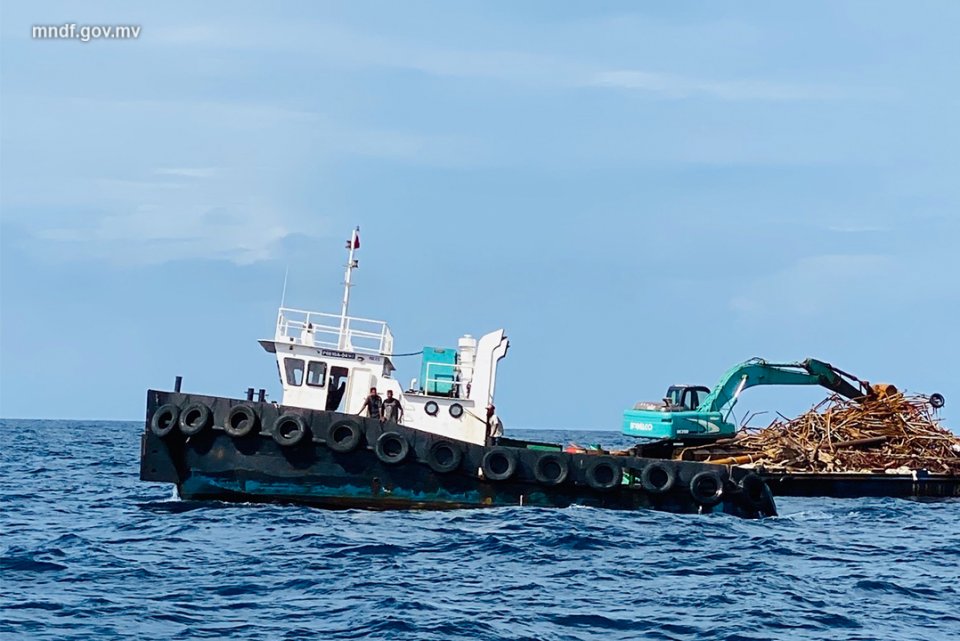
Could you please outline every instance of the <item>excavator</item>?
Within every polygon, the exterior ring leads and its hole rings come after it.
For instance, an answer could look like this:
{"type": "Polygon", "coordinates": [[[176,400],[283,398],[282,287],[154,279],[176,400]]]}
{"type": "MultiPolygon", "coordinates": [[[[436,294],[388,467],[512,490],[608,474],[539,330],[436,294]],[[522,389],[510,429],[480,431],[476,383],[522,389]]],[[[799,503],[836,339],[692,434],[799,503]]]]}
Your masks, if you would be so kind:
{"type": "Polygon", "coordinates": [[[703,386],[675,385],[669,387],[662,402],[639,402],[631,409],[624,412],[622,431],[623,435],[700,444],[707,443],[734,435],[738,428],[728,420],[741,392],[748,388],[763,385],[818,385],[852,400],[862,401],[877,396],[897,393],[896,387],[886,384],[873,386],[825,362],[810,358],[796,363],[770,363],[762,359],[754,358],[739,364],[727,371],[713,390],[703,386]]]}

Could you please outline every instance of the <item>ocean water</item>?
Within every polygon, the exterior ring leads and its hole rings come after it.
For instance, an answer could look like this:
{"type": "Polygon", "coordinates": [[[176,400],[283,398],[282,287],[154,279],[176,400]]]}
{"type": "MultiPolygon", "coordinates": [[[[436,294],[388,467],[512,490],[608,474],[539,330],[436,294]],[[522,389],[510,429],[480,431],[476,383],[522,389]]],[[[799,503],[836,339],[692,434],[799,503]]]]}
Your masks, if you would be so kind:
{"type": "MultiPolygon", "coordinates": [[[[779,499],[779,518],[748,522],[723,515],[695,516],[574,508],[559,510],[523,508],[443,512],[336,512],[289,506],[181,502],[169,486],[138,481],[139,423],[2,420],[0,432],[0,639],[425,639],[593,639],[605,641],[627,639],[853,639],[960,640],[960,501],[925,503],[896,500],[779,499]]],[[[615,434],[528,432],[528,437],[583,442],[616,440],[615,434]]]]}

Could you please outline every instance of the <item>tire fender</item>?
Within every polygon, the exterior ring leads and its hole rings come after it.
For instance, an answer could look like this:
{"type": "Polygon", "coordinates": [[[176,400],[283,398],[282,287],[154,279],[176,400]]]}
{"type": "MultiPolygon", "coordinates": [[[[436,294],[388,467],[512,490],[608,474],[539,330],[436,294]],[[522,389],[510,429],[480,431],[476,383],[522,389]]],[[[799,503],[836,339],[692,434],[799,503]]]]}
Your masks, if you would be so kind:
{"type": "Polygon", "coordinates": [[[429,466],[434,472],[443,474],[452,472],[460,467],[463,455],[461,448],[453,442],[446,440],[440,440],[433,443],[428,450],[426,454],[426,459],[429,466]]]}
{"type": "Polygon", "coordinates": [[[328,432],[328,436],[326,440],[326,445],[332,450],[339,453],[347,453],[356,449],[361,443],[363,436],[363,431],[358,423],[349,419],[345,419],[336,422],[331,425],[328,432]]]}
{"type": "Polygon", "coordinates": [[[505,481],[511,478],[516,471],[518,463],[516,453],[507,448],[501,447],[495,447],[488,450],[484,455],[482,459],[481,466],[482,471],[485,478],[494,481],[505,481]]]}
{"type": "Polygon", "coordinates": [[[301,415],[289,412],[278,417],[271,430],[271,434],[275,442],[284,447],[291,447],[301,442],[306,436],[308,432],[308,428],[304,419],[301,415]]]}
{"type": "Polygon", "coordinates": [[[618,462],[610,458],[602,457],[590,461],[587,465],[585,473],[586,481],[589,487],[598,490],[610,490],[620,485],[622,480],[622,468],[618,462]]]}
{"type": "Polygon", "coordinates": [[[567,478],[569,474],[569,464],[566,456],[560,453],[553,452],[549,452],[538,457],[534,465],[534,476],[539,483],[551,486],[562,484],[567,478]]]}
{"type": "Polygon", "coordinates": [[[641,484],[644,490],[651,494],[662,494],[671,490],[676,482],[676,472],[673,466],[666,463],[655,462],[646,466],[641,473],[641,484]]]}
{"type": "Polygon", "coordinates": [[[180,413],[179,407],[173,404],[168,403],[159,407],[154,413],[150,423],[150,429],[152,433],[161,438],[168,436],[178,424],[180,413]]]}
{"type": "Polygon", "coordinates": [[[704,506],[713,506],[720,502],[724,491],[724,482],[722,477],[716,470],[704,470],[694,475],[690,481],[689,488],[691,494],[696,502],[704,506]]]}
{"type": "Polygon", "coordinates": [[[410,445],[408,441],[402,434],[392,431],[388,431],[381,434],[376,441],[374,448],[375,453],[378,459],[384,463],[391,464],[397,464],[406,459],[410,451],[410,445]]]}
{"type": "Polygon", "coordinates": [[[255,410],[252,406],[245,404],[241,404],[233,406],[229,411],[224,426],[224,431],[233,438],[241,438],[246,436],[259,426],[259,418],[255,410]]]}
{"type": "Polygon", "coordinates": [[[186,436],[194,436],[199,434],[205,430],[210,424],[212,416],[210,408],[206,405],[199,402],[189,404],[180,414],[179,423],[180,431],[186,436]]]}

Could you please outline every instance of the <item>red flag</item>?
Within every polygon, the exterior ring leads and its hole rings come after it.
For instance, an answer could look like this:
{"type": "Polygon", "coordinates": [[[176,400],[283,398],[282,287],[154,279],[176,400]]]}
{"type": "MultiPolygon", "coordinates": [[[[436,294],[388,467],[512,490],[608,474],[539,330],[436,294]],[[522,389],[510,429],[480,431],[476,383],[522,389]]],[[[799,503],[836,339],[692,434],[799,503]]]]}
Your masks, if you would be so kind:
{"type": "Polygon", "coordinates": [[[353,236],[353,249],[359,249],[360,247],[359,231],[355,229],[353,236]]]}

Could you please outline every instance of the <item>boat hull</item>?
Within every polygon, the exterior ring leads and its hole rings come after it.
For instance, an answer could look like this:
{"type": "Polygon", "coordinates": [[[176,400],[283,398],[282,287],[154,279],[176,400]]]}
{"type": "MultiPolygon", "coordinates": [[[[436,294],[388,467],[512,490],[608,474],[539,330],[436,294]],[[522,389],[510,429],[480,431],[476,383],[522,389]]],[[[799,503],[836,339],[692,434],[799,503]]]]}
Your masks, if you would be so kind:
{"type": "MultiPolygon", "coordinates": [[[[960,498],[960,474],[935,474],[921,469],[905,473],[869,472],[826,472],[787,470],[752,466],[753,471],[764,480],[775,497],[871,498],[897,498],[930,500],[960,498]]],[[[635,449],[637,453],[650,458],[673,460],[684,452],[669,441],[662,440],[644,443],[635,449]]],[[[701,456],[705,457],[711,455],[705,451],[701,456]]]]}
{"type": "Polygon", "coordinates": [[[850,498],[892,498],[937,499],[960,498],[960,476],[954,475],[930,474],[921,470],[911,474],[837,473],[795,472],[766,472],[758,470],[758,475],[765,480],[775,496],[850,498]]]}
{"type": "Polygon", "coordinates": [[[643,487],[643,469],[655,462],[649,459],[549,452],[519,447],[490,447],[445,439],[407,427],[354,416],[231,399],[151,390],[148,394],[146,428],[142,436],[141,480],[175,483],[182,499],[257,502],[290,502],[327,508],[400,509],[451,509],[511,506],[564,507],[578,505],[616,509],[650,509],[681,513],[725,512],[748,519],[777,514],[771,493],[763,484],[751,494],[742,488],[746,471],[698,463],[656,461],[658,465],[668,465],[675,481],[664,491],[649,491],[643,487]],[[155,428],[157,409],[173,407],[182,410],[200,405],[210,409],[208,424],[196,434],[185,435],[176,427],[161,436],[155,428]],[[225,431],[233,407],[244,405],[256,414],[258,428],[239,438],[225,431]],[[689,488],[694,476],[706,471],[720,479],[724,488],[711,500],[698,502],[689,488]],[[486,457],[494,449],[515,462],[515,470],[497,481],[484,474],[486,457]],[[282,416],[300,416],[307,432],[292,446],[274,432],[282,416]],[[358,425],[363,435],[350,451],[338,451],[332,430],[346,422],[358,425]],[[431,453],[441,440],[459,451],[461,459],[454,469],[436,470],[431,453]],[[409,452],[398,461],[376,445],[386,431],[409,443],[409,452]],[[544,455],[563,462],[568,471],[562,480],[537,478],[544,455]],[[598,462],[620,471],[617,481],[597,477],[598,462]]]}

